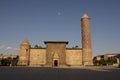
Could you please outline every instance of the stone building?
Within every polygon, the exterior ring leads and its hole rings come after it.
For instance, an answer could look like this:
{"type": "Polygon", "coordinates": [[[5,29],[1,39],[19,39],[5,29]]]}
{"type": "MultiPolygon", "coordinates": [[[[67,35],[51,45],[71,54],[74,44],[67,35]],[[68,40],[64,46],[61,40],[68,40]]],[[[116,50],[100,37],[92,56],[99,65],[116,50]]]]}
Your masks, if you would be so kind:
{"type": "Polygon", "coordinates": [[[90,24],[90,19],[87,14],[83,14],[82,18],[81,19],[81,24],[82,40],[82,48],[77,47],[77,46],[74,48],[66,48],[66,46],[68,43],[68,41],[45,41],[43,42],[47,45],[45,46],[47,47],[43,48],[36,45],[33,49],[30,45],[29,41],[26,39],[24,40],[20,46],[19,63],[19,65],[34,66],[38,66],[53,67],[70,66],[76,66],[87,65],[91,65],[93,64],[92,57],[92,50],[91,41],[90,24]]]}

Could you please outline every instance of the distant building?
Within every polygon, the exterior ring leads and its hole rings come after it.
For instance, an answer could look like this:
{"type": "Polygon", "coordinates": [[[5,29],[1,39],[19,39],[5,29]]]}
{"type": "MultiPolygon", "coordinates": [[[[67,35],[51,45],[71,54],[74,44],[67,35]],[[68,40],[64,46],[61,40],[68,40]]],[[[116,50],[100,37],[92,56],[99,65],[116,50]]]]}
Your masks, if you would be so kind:
{"type": "Polygon", "coordinates": [[[82,30],[81,28],[82,34],[82,48],[80,48],[77,46],[74,48],[66,48],[66,46],[68,43],[68,41],[45,41],[43,42],[47,45],[46,46],[45,48],[40,47],[37,45],[36,44],[34,48],[30,46],[29,40],[25,39],[20,46],[19,61],[18,65],[34,66],[47,66],[52,67],[69,66],[76,66],[87,65],[91,65],[93,64],[92,57],[92,47],[91,40],[90,23],[90,19],[87,14],[84,14],[81,19],[81,23],[82,27],[81,25],[82,30]]]}
{"type": "Polygon", "coordinates": [[[110,58],[114,59],[116,63],[114,64],[112,64],[118,66],[120,63],[120,53],[109,53],[102,55],[98,55],[93,58],[94,62],[97,61],[98,61],[98,62],[102,60],[105,61],[110,60],[110,58]]]}
{"type": "Polygon", "coordinates": [[[96,60],[100,60],[107,57],[107,58],[114,57],[119,57],[120,53],[109,53],[102,55],[98,55],[93,58],[96,58],[96,60]]]}
{"type": "Polygon", "coordinates": [[[6,54],[4,55],[0,55],[0,59],[4,59],[11,58],[12,59],[17,57],[19,55],[16,55],[12,54],[14,55],[10,54],[6,54]]]}
{"type": "Polygon", "coordinates": [[[104,58],[104,55],[98,55],[94,57],[95,59],[99,61],[104,58]]]}
{"type": "Polygon", "coordinates": [[[104,55],[107,57],[118,57],[120,53],[108,53],[104,55]]]}

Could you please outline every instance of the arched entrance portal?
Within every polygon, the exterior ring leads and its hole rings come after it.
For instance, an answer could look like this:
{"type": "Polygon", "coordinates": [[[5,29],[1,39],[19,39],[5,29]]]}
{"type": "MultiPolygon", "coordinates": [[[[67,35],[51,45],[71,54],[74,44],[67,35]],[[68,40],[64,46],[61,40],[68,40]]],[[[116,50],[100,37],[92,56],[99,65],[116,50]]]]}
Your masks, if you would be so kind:
{"type": "Polygon", "coordinates": [[[58,60],[54,60],[54,67],[58,67],[58,60]]]}
{"type": "Polygon", "coordinates": [[[59,57],[58,53],[54,53],[53,56],[53,67],[59,67],[59,57]]]}

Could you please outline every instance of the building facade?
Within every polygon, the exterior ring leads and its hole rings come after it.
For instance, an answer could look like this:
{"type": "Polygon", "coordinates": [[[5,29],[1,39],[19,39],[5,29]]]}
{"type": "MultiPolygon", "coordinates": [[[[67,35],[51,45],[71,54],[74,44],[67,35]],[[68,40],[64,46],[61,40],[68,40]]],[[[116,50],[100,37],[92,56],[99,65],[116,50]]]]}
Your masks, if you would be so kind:
{"type": "Polygon", "coordinates": [[[73,48],[67,48],[66,46],[68,43],[68,41],[45,41],[43,42],[47,45],[45,46],[47,47],[43,48],[36,45],[33,49],[30,45],[29,41],[26,39],[24,40],[20,46],[19,61],[18,65],[34,66],[41,66],[52,67],[69,66],[76,66],[87,65],[91,65],[93,64],[92,57],[92,45],[91,41],[90,24],[90,19],[87,14],[83,14],[82,18],[81,19],[81,24],[82,40],[82,48],[78,48],[77,46],[73,48]]]}

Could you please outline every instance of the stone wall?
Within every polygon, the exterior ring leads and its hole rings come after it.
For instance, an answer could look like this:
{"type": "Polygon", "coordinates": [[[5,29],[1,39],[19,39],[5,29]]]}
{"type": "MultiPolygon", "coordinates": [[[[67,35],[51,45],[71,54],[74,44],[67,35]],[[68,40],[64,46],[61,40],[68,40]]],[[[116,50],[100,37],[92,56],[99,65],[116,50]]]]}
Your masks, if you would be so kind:
{"type": "Polygon", "coordinates": [[[66,61],[65,63],[66,58],[65,51],[66,47],[66,43],[60,43],[54,42],[56,43],[47,43],[47,50],[46,48],[47,52],[46,51],[47,55],[47,65],[51,65],[52,66],[55,59],[54,58],[55,54],[58,55],[57,61],[58,59],[59,63],[57,64],[61,65],[65,65],[66,61]]]}
{"type": "Polygon", "coordinates": [[[46,49],[30,49],[30,66],[34,65],[37,66],[37,65],[40,66],[41,65],[42,66],[46,64],[46,49]]]}
{"type": "Polygon", "coordinates": [[[82,50],[78,49],[67,49],[66,52],[66,64],[70,66],[77,66],[82,65],[82,50]]]}

